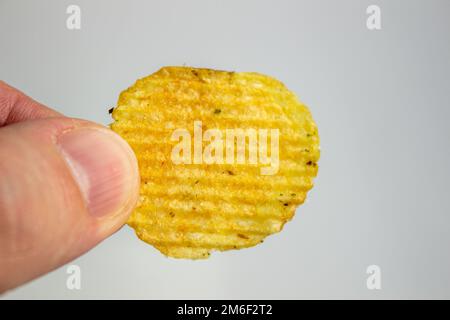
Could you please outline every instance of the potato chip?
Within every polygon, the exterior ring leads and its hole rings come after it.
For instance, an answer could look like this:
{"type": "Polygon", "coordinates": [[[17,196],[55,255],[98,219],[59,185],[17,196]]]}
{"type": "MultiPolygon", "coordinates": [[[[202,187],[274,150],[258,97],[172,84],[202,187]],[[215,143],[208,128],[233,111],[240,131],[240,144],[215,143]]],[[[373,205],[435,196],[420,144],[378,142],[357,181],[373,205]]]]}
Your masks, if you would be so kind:
{"type": "Polygon", "coordinates": [[[164,67],[155,73],[136,82],[133,86],[122,92],[112,114],[114,121],[110,127],[125,139],[136,153],[141,176],[140,199],[127,223],[134,229],[139,238],[155,247],[165,255],[176,258],[200,259],[209,257],[212,250],[220,251],[250,247],[262,242],[266,236],[280,231],[293,216],[297,206],[303,203],[317,173],[319,154],[319,140],[317,128],[307,107],[279,81],[259,73],[230,72],[188,67],[164,67]]]}

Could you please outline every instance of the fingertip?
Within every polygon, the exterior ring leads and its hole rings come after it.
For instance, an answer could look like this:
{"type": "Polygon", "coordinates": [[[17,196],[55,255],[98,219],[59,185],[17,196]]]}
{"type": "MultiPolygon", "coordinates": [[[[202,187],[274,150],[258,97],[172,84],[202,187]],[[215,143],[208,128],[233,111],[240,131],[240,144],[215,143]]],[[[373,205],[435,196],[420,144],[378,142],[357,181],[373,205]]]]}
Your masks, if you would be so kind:
{"type": "Polygon", "coordinates": [[[128,144],[122,138],[107,128],[83,126],[64,133],[58,137],[57,142],[61,152],[83,196],[88,213],[94,218],[98,220],[103,234],[112,232],[125,222],[137,202],[139,190],[139,177],[137,161],[134,153],[128,144]]]}

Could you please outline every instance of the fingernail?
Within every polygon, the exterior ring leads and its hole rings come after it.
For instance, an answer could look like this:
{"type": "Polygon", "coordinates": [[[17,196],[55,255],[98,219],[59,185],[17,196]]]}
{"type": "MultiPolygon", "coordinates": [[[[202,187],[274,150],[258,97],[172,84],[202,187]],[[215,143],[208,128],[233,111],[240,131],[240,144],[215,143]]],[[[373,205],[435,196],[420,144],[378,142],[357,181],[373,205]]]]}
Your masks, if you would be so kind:
{"type": "Polygon", "coordinates": [[[136,159],[130,148],[124,140],[108,129],[88,128],[79,128],[62,134],[58,140],[62,153],[84,197],[89,213],[97,218],[115,214],[129,202],[130,198],[136,196],[138,183],[136,159]]]}

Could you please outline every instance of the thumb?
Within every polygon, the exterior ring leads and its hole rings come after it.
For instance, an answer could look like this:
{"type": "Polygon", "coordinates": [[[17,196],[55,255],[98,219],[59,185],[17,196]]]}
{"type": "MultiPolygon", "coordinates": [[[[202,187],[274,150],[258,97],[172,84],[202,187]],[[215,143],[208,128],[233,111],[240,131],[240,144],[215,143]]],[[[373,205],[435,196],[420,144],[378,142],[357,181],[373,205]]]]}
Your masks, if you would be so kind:
{"type": "Polygon", "coordinates": [[[0,128],[0,292],[10,289],[64,264],[80,255],[114,232],[123,225],[134,206],[138,198],[139,179],[136,159],[130,147],[120,137],[110,130],[90,122],[62,117],[54,117],[17,122],[0,128]]]}

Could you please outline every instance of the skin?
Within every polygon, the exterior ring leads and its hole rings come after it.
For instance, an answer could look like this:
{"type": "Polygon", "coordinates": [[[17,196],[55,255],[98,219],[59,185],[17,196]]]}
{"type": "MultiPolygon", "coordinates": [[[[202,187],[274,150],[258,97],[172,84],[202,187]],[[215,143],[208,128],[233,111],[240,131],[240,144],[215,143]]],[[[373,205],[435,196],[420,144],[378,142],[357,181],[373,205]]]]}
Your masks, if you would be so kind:
{"type": "Polygon", "coordinates": [[[67,117],[35,101],[16,89],[0,80],[0,293],[7,291],[63,265],[84,253],[115,232],[124,224],[134,207],[138,198],[139,178],[136,159],[128,144],[111,130],[91,122],[67,117]]]}

